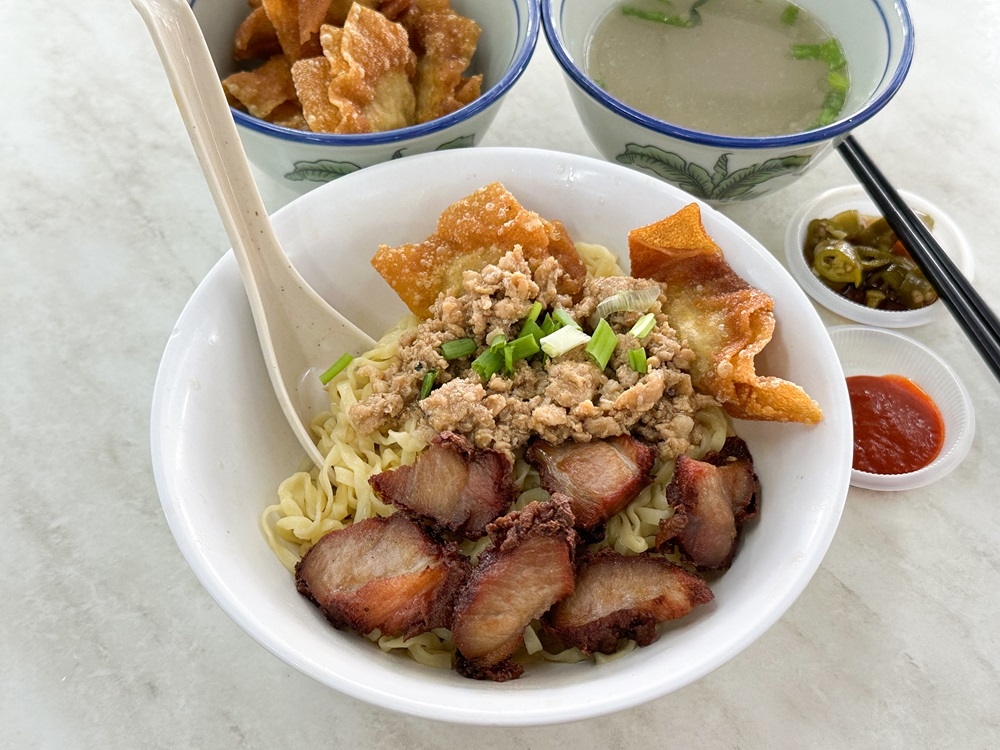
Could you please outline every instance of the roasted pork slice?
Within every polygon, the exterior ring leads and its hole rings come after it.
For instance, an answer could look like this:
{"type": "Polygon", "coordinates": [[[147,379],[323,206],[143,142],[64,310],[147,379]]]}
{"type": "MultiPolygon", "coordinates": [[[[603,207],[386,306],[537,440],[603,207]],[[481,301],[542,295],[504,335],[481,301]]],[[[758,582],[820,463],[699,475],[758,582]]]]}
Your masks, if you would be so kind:
{"type": "Polygon", "coordinates": [[[538,469],[542,487],[551,493],[558,492],[570,497],[577,528],[584,530],[593,529],[623,509],[650,481],[650,473],[656,454],[656,448],[625,434],[610,438],[585,442],[566,442],[556,445],[543,441],[534,441],[526,453],[528,460],[538,469]]]}
{"type": "Polygon", "coordinates": [[[513,465],[507,456],[496,451],[476,449],[470,441],[458,434],[449,432],[438,435],[413,464],[373,475],[368,481],[382,500],[399,508],[408,514],[438,527],[475,540],[485,535],[487,525],[506,512],[517,494],[512,475],[513,465]]]}
{"type": "Polygon", "coordinates": [[[471,574],[456,603],[452,631],[453,640],[457,648],[456,669],[469,678],[504,681],[516,678],[523,672],[523,667],[511,658],[522,641],[524,630],[556,602],[572,592],[574,585],[574,553],[577,540],[569,499],[556,494],[550,501],[530,504],[524,510],[512,512],[489,526],[491,545],[480,556],[478,565],[471,574]]]}
{"type": "Polygon", "coordinates": [[[597,553],[585,555],[578,563],[574,592],[554,606],[543,618],[544,628],[567,646],[576,646],[587,655],[594,652],[609,654],[617,650],[620,639],[632,639],[640,646],[647,646],[657,638],[657,623],[683,618],[698,605],[713,600],[712,591],[700,577],[681,568],[664,558],[644,554],[627,556],[606,548],[597,553]]]}
{"type": "Polygon", "coordinates": [[[760,495],[759,481],[754,471],[752,458],[744,441],[737,437],[729,437],[720,451],[705,456],[703,461],[678,456],[672,479],[666,490],[667,502],[675,508],[675,515],[661,521],[655,544],[659,548],[675,543],[700,570],[723,570],[729,567],[736,552],[739,532],[745,521],[757,514],[760,495]]]}
{"type": "Polygon", "coordinates": [[[346,528],[328,533],[311,548],[296,567],[296,584],[299,592],[314,602],[334,626],[366,634],[378,628],[384,634],[410,637],[437,627],[449,627],[454,599],[468,576],[468,564],[452,545],[441,545],[432,540],[421,527],[399,512],[387,518],[372,518],[357,522],[346,528]]]}

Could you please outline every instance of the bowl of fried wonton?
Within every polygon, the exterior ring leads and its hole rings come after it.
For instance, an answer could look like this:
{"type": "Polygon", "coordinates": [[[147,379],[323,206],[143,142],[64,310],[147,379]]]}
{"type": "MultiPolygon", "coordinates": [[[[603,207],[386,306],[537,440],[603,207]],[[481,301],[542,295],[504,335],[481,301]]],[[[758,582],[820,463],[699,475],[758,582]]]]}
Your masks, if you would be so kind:
{"type": "Polygon", "coordinates": [[[246,151],[259,176],[265,176],[291,197],[372,164],[426,152],[472,146],[481,141],[504,97],[524,71],[534,51],[540,26],[538,4],[530,0],[275,0],[191,0],[191,4],[212,55],[246,151]]]}
{"type": "MultiPolygon", "coordinates": [[[[500,656],[473,650],[469,617],[459,638],[459,609],[467,613],[498,592],[465,589],[444,619],[461,654],[447,650],[447,627],[416,635],[364,630],[394,596],[403,610],[419,598],[388,586],[339,583],[326,592],[351,598],[358,618],[346,622],[317,590],[333,578],[305,579],[303,546],[288,542],[366,482],[364,455],[417,452],[415,467],[423,460],[407,426],[368,446],[350,466],[333,459],[325,479],[307,460],[276,403],[234,257],[229,253],[210,271],[186,305],[166,345],[155,384],[151,418],[152,465],[165,516],[185,559],[218,605],[261,646],[313,679],[347,695],[404,714],[469,725],[539,725],[587,719],[636,706],[684,687],[732,659],[780,619],[815,574],[835,533],[848,492],[852,453],[851,416],[843,371],[821,320],[802,290],[766,249],[725,216],[663,181],[601,160],[535,149],[481,148],[426,154],[378,165],[312,190],[274,214],[275,229],[292,261],[315,289],[376,340],[411,314],[400,288],[424,294],[427,284],[375,270],[374,256],[443,252],[456,238],[480,236],[497,216],[496,236],[513,240],[500,261],[463,259],[456,278],[473,287],[511,259],[540,258],[538,268],[568,267],[570,255],[602,258],[612,277],[633,271],[659,283],[657,297],[580,319],[585,332],[631,319],[648,306],[668,308],[686,349],[722,358],[692,377],[702,401],[713,400],[716,422],[702,431],[740,437],[740,456],[752,455],[753,506],[722,564],[701,565],[673,524],[695,505],[668,510],[670,474],[720,472],[729,464],[677,455],[643,478],[649,502],[621,510],[621,519],[660,524],[593,556],[601,531],[571,531],[578,507],[535,486],[531,504],[517,503],[491,524],[476,551],[461,545],[449,560],[477,566],[466,582],[490,580],[487,564],[512,559],[487,544],[503,532],[514,551],[523,539],[538,540],[526,519],[542,518],[553,539],[573,541],[577,564],[592,558],[621,569],[637,558],[697,585],[700,593],[682,615],[646,617],[665,597],[615,586],[644,604],[630,615],[605,617],[612,648],[552,646],[548,606],[478,619],[513,629],[500,656]],[[663,274],[658,255],[673,246],[674,271],[663,274]],[[734,356],[726,342],[747,336],[749,342],[734,356]],[[533,256],[538,246],[550,242],[551,256],[533,256]],[[487,214],[471,223],[477,201],[487,214]],[[708,304],[702,315],[684,312],[708,304]]],[[[319,540],[349,539],[354,530],[405,529],[398,539],[421,534],[407,512],[376,503],[320,528],[319,540]]],[[[417,560],[455,535],[427,529],[412,557],[362,536],[338,574],[350,579],[400,556],[417,560]]],[[[489,334],[488,344],[452,356],[480,359],[513,348],[514,369],[570,362],[585,368],[590,349],[520,353],[518,342],[489,334]]],[[[557,577],[531,558],[499,591],[519,608],[522,596],[557,577]]],[[[643,383],[663,363],[663,352],[648,345],[635,374],[619,368],[622,381],[643,383]]],[[[603,396],[585,405],[555,394],[567,412],[606,406],[603,396]]],[[[331,380],[331,392],[349,398],[348,367],[331,380]]],[[[559,603],[585,588],[571,567],[559,603]]],[[[504,390],[504,353],[488,383],[496,396],[504,390]]],[[[408,587],[433,566],[419,564],[400,575],[408,587]]],[[[621,334],[637,350],[660,334],[621,334]]],[[[534,312],[539,327],[583,335],[534,312]]],[[[431,381],[426,402],[447,388],[421,372],[431,381]]],[[[538,563],[566,565],[557,553],[538,563]]],[[[526,454],[547,450],[534,441],[526,454]]],[[[786,651],[774,658],[806,658],[786,651]]]]}

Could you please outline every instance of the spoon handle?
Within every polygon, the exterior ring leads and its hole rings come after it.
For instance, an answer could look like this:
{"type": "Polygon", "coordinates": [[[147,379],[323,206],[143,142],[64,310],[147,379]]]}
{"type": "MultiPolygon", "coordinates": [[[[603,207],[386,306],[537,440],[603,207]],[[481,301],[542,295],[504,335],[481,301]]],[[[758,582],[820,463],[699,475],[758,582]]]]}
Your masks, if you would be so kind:
{"type": "Polygon", "coordinates": [[[187,0],[131,0],[147,26],[168,77],[175,100],[230,241],[247,294],[264,361],[278,401],[295,436],[316,465],[323,468],[325,462],[308,431],[312,405],[317,403],[319,380],[306,377],[321,358],[332,356],[324,349],[333,341],[351,341],[359,350],[369,348],[374,342],[319,296],[290,263],[273,230],[250,167],[202,31],[187,0]]]}
{"type": "Polygon", "coordinates": [[[249,297],[266,359],[270,363],[274,357],[261,300],[262,289],[281,289],[291,284],[315,299],[314,303],[328,309],[330,318],[348,330],[356,340],[371,342],[370,338],[323,300],[301,277],[286,256],[274,232],[249,164],[202,31],[187,0],[132,0],[133,5],[145,21],[167,74],[179,110],[229,238],[249,297]]]}

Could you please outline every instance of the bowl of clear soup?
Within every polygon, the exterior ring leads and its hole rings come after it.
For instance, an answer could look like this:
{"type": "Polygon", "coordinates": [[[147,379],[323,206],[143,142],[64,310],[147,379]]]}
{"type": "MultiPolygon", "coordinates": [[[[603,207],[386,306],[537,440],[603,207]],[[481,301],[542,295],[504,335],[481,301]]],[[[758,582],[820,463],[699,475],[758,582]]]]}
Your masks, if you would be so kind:
{"type": "Polygon", "coordinates": [[[839,138],[880,111],[896,93],[907,75],[913,53],[913,28],[904,0],[799,0],[675,0],[541,0],[544,33],[564,73],[573,102],[591,141],[606,158],[661,178],[710,203],[718,204],[762,196],[789,184],[828,154],[839,138]]]}

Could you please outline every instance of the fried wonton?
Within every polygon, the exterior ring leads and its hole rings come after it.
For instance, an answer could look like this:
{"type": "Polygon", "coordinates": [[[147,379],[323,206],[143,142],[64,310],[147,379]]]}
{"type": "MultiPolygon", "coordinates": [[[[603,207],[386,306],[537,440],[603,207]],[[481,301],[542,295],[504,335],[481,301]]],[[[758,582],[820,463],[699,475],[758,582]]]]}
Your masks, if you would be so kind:
{"type": "Polygon", "coordinates": [[[416,316],[427,318],[430,307],[441,293],[453,294],[460,292],[464,270],[477,270],[497,260],[517,244],[530,263],[551,256],[558,260],[564,271],[562,292],[573,296],[581,290],[586,269],[564,227],[524,208],[502,184],[494,182],[445,208],[439,219],[436,232],[421,243],[390,247],[383,244],[370,262],[416,316]]]}
{"type": "Polygon", "coordinates": [[[418,122],[425,122],[438,118],[458,109],[478,97],[482,80],[480,75],[465,79],[464,74],[471,62],[481,31],[476,21],[460,16],[450,9],[445,12],[423,13],[416,19],[411,32],[418,47],[423,53],[417,66],[415,83],[416,97],[416,117],[418,122]]]}
{"type": "Polygon", "coordinates": [[[292,63],[303,58],[316,56],[320,53],[318,37],[319,27],[325,16],[327,2],[317,20],[317,6],[327,0],[263,0],[262,6],[275,31],[283,53],[292,63]]]}
{"type": "Polygon", "coordinates": [[[236,61],[243,61],[261,59],[266,59],[282,52],[275,29],[262,6],[253,9],[238,28],[234,39],[233,56],[236,61]]]}
{"type": "Polygon", "coordinates": [[[407,126],[415,122],[415,94],[410,80],[416,70],[417,58],[410,48],[408,34],[402,26],[389,20],[376,11],[355,3],[342,28],[326,25],[321,28],[322,50],[329,62],[332,74],[328,92],[330,102],[340,111],[341,121],[333,132],[342,133],[378,132],[407,126]]]}
{"type": "Polygon", "coordinates": [[[704,230],[698,205],[692,203],[673,215],[653,224],[633,230],[628,237],[632,276],[656,279],[662,284],[668,301],[665,308],[671,325],[697,355],[690,374],[695,388],[716,397],[732,417],[771,421],[789,421],[814,424],[822,419],[821,407],[796,384],[774,377],[756,375],[754,358],[771,339],[774,330],[773,301],[767,294],[751,286],[731,269],[721,250],[704,230]]]}
{"type": "Polygon", "coordinates": [[[252,116],[262,119],[268,119],[279,106],[288,102],[294,102],[296,98],[296,90],[288,60],[281,55],[276,55],[254,70],[234,73],[223,80],[223,85],[228,95],[235,100],[252,116]]]}
{"type": "Polygon", "coordinates": [[[331,79],[330,65],[324,57],[315,57],[297,61],[290,68],[305,120],[311,130],[315,132],[335,132],[341,121],[340,110],[330,102],[328,92],[331,79]]]}

